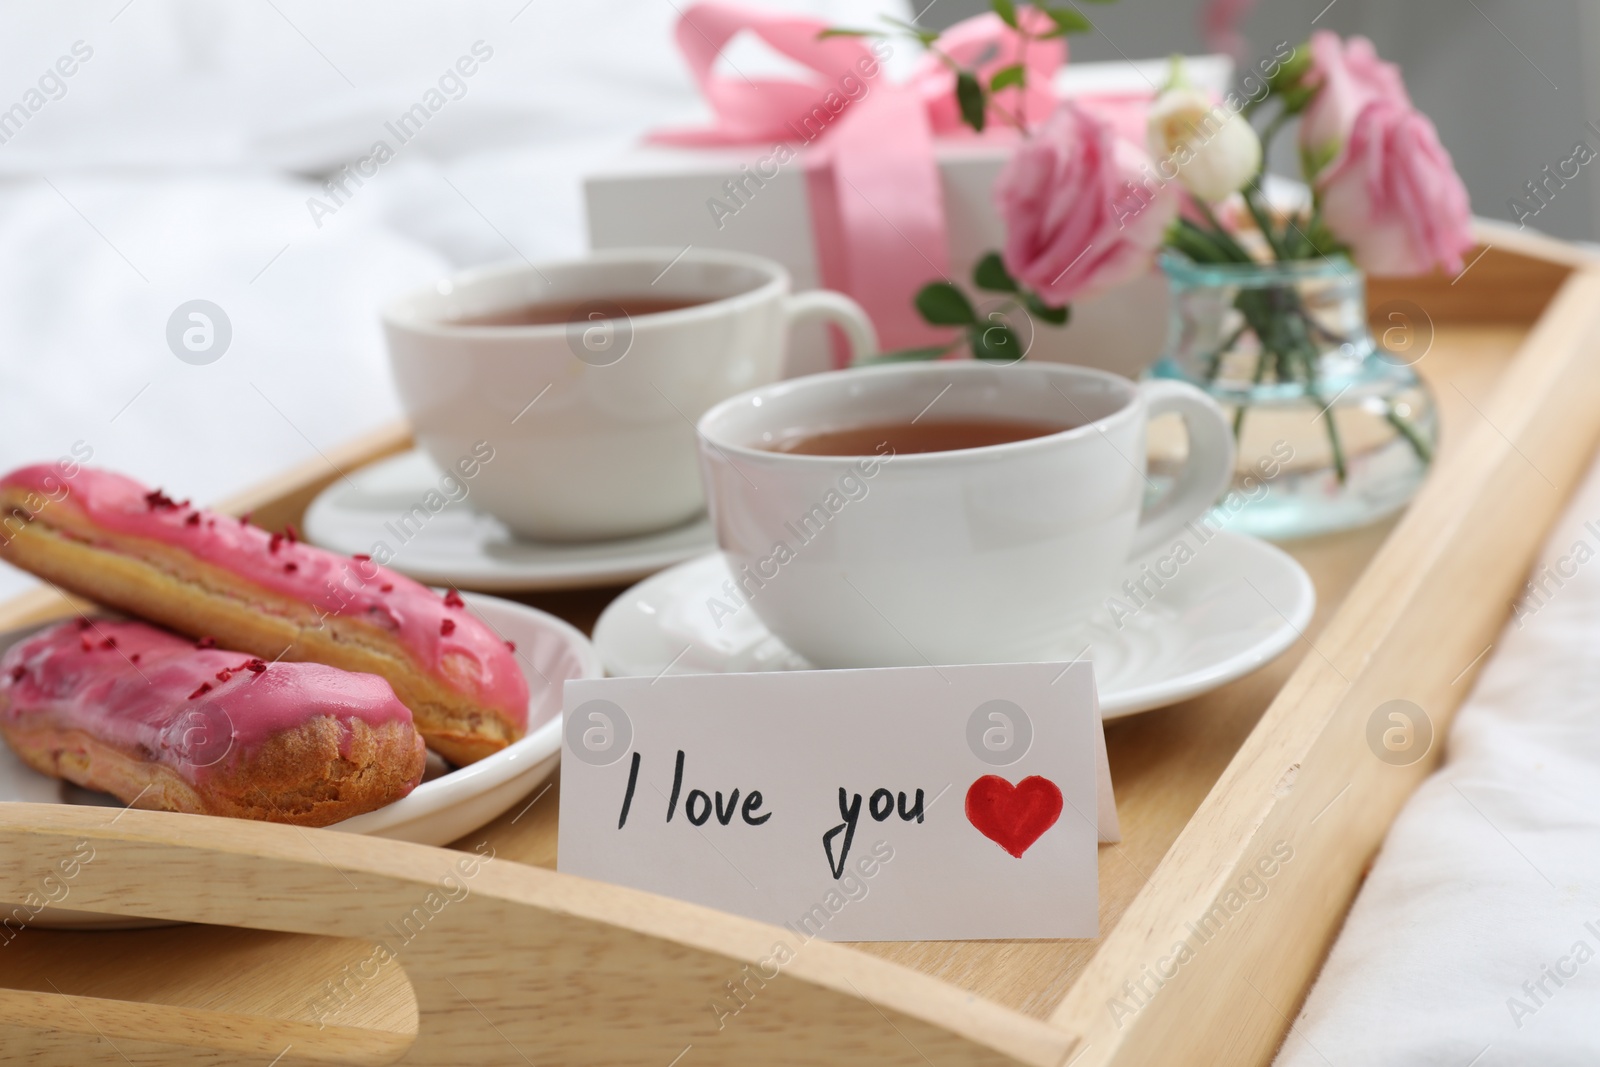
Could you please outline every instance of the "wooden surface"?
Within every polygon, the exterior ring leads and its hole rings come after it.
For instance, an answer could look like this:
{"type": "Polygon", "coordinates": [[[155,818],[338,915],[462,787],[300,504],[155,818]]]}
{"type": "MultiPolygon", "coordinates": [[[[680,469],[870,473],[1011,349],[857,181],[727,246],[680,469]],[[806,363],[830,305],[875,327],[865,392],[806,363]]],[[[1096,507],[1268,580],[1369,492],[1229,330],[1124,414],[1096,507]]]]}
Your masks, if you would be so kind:
{"type": "MultiPolygon", "coordinates": [[[[1315,579],[1320,606],[1304,640],[1269,667],[1195,701],[1107,724],[1108,745],[1125,841],[1101,850],[1101,939],[831,946],[812,942],[724,1028],[709,1026],[711,997],[748,962],[766,959],[780,930],[543,870],[555,862],[556,790],[538,794],[456,848],[494,848],[493,879],[402,955],[320,1031],[308,1005],[319,987],[370,955],[378,914],[414,897],[452,852],[310,832],[130,811],[107,829],[103,812],[15,805],[0,814],[0,900],[25,892],[83,834],[102,833],[106,851],[74,886],[71,907],[268,928],[186,927],[110,934],[25,930],[0,951],[0,1062],[186,1062],[234,1062],[291,1048],[280,1063],[392,1060],[419,1036],[406,1062],[668,1063],[690,1044],[689,1063],[1260,1063],[1272,1056],[1396,808],[1438,755],[1403,769],[1378,761],[1365,744],[1366,717],[1385,699],[1416,700],[1442,736],[1552,519],[1586,466],[1600,428],[1600,277],[1561,246],[1497,233],[1495,246],[1453,286],[1441,279],[1408,290],[1435,322],[1434,346],[1418,366],[1441,401],[1444,447],[1436,473],[1403,520],[1289,546],[1315,579]],[[1275,843],[1294,850],[1261,895],[1148,997],[1127,993],[1172,946],[1275,843]]],[[[389,430],[241,502],[269,527],[289,521],[341,470],[404,446],[403,430],[389,430]]],[[[588,627],[617,589],[528,596],[527,601],[588,627]]],[[[49,593],[0,608],[0,628],[63,609],[49,593]]]]}
{"type": "Polygon", "coordinates": [[[719,1020],[710,1008],[729,982],[744,979],[743,962],[770,959],[778,932],[760,923],[483,855],[270,824],[252,824],[247,834],[232,820],[141,811],[16,804],[0,806],[0,897],[18,899],[42,886],[64,857],[88,846],[93,855],[68,882],[70,902],[90,910],[207,922],[212,928],[67,936],[24,929],[0,956],[8,978],[0,993],[0,1062],[182,1064],[393,1062],[445,1067],[467,1064],[668,1064],[690,1047],[711,1049],[693,1062],[782,1064],[841,1063],[988,1065],[1058,1063],[1070,1039],[1062,1031],[839,945],[800,943],[763,986],[748,985],[751,1017],[719,1020]],[[220,928],[243,926],[318,936],[271,942],[220,928]],[[55,943],[32,950],[29,973],[5,955],[27,938],[55,943]],[[809,1040],[772,1043],[772,1033],[802,1029],[809,1040]],[[393,949],[399,963],[377,954],[374,944],[393,949]]]}
{"type": "Polygon", "coordinates": [[[1386,317],[1387,310],[1421,309],[1426,320],[1453,325],[1512,322],[1531,323],[1541,315],[1571,269],[1593,265],[1593,253],[1522,231],[1508,224],[1479,220],[1476,226],[1481,245],[1467,255],[1465,269],[1457,276],[1440,275],[1401,279],[1368,279],[1368,304],[1376,333],[1392,324],[1386,317]]]}
{"type": "MultiPolygon", "coordinates": [[[[1545,533],[1589,465],[1600,430],[1600,362],[1593,357],[1600,330],[1600,273],[1589,269],[1571,275],[1520,348],[1514,366],[1493,382],[1460,371],[1449,346],[1437,348],[1427,369],[1442,399],[1455,407],[1444,454],[1428,483],[1325,627],[1308,637],[1309,651],[1123,917],[1050,1019],[1084,1038],[1082,1064],[1265,1062],[1279,1044],[1393,815],[1438,758],[1449,721],[1486,657],[1545,533]],[[1130,1016],[1114,1010],[1126,982],[1136,980],[1269,850],[1281,843],[1294,852],[1259,900],[1250,902],[1130,1016]],[[1430,717],[1437,741],[1428,757],[1408,767],[1395,767],[1376,758],[1366,739],[1367,722],[1380,705],[1397,698],[1412,701],[1430,717]]],[[[1486,347],[1494,331],[1476,332],[1486,347]]]]}

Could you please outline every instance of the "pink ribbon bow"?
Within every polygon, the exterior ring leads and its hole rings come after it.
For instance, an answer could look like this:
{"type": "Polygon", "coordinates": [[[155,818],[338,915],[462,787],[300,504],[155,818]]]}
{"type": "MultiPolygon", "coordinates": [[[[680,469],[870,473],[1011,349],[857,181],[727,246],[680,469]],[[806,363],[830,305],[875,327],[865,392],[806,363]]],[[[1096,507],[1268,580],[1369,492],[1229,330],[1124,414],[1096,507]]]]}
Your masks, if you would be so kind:
{"type": "MultiPolygon", "coordinates": [[[[687,8],[676,29],[677,42],[716,118],[709,128],[658,132],[650,138],[658,143],[705,147],[758,142],[810,145],[803,157],[821,284],[851,295],[869,312],[886,349],[933,344],[944,340],[949,330],[927,326],[914,309],[914,295],[927,281],[949,276],[949,257],[942,190],[933,148],[934,136],[959,136],[964,130],[955,93],[956,75],[937,56],[926,54],[906,83],[891,83],[882,73],[883,42],[851,37],[818,38],[826,24],[814,19],[766,12],[718,2],[702,2],[687,8]],[[713,74],[713,65],[727,43],[745,29],[817,75],[811,82],[713,74]]],[[[1027,89],[1009,88],[994,94],[990,120],[1020,118],[1029,125],[1042,121],[1055,106],[1050,79],[1066,57],[1062,39],[1026,42],[992,13],[964,21],[942,34],[937,47],[965,68],[976,68],[985,85],[999,69],[1021,62],[1027,70],[1027,89]]],[[[1049,29],[1049,18],[1033,8],[1018,11],[1035,33],[1049,29]]],[[[1013,131],[995,128],[995,138],[1014,136],[1013,131]]]]}

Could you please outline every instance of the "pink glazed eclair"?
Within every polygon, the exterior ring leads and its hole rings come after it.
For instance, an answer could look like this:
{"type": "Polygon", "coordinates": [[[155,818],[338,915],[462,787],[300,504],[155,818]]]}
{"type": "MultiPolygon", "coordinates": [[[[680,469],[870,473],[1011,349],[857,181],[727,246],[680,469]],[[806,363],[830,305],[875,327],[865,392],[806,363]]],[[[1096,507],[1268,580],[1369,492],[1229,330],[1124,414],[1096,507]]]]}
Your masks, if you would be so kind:
{"type": "Polygon", "coordinates": [[[30,767],[144,808],[252,819],[320,827],[381,807],[408,794],[422,777],[426,751],[409,712],[382,678],[309,663],[277,663],[192,642],[144,623],[86,619],[60,623],[13,646],[0,660],[0,735],[30,767]]]}
{"type": "Polygon", "coordinates": [[[453,590],[442,596],[361,556],[345,557],[299,542],[293,534],[272,534],[238,519],[190,506],[120,475],[82,467],[68,479],[52,464],[16,469],[0,480],[0,558],[99,603],[267,660],[298,660],[377,675],[390,684],[430,747],[455,765],[469,764],[510,744],[526,730],[528,687],[510,646],[468,611],[453,590]]]}

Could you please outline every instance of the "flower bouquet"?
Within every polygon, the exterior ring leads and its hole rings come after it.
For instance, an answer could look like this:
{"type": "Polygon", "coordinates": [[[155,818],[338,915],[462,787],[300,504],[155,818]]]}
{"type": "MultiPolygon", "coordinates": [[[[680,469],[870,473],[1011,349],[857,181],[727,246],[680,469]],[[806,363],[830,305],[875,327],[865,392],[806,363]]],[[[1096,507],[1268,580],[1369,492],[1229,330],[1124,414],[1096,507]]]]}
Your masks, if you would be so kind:
{"type": "MultiPolygon", "coordinates": [[[[1251,533],[1293,536],[1356,525],[1395,510],[1411,497],[1430,463],[1436,436],[1435,405],[1413,370],[1424,313],[1413,307],[1395,308],[1381,348],[1368,331],[1364,276],[1409,276],[1440,269],[1460,273],[1472,241],[1468,196],[1430,120],[1413,106],[1397,67],[1379,59],[1370,41],[1319,31],[1297,48],[1284,43],[1248,71],[1237,90],[1220,101],[1189,86],[1177,62],[1139,131],[1069,101],[1032,130],[1004,103],[1005,90],[1025,89],[1026,69],[954,70],[964,119],[977,131],[992,122],[1014,124],[1023,137],[993,190],[1005,227],[1005,246],[978,261],[968,289],[947,278],[929,282],[917,295],[916,307],[927,323],[954,328],[949,343],[887,353],[882,359],[936,359],[965,349],[975,358],[1007,363],[1025,356],[1030,331],[1067,323],[1072,303],[1162,266],[1174,294],[1167,351],[1152,373],[1192,381],[1231,409],[1241,458],[1237,485],[1248,503],[1231,521],[1251,533]],[[1267,201],[1264,164],[1275,138],[1296,122],[1304,193],[1297,204],[1267,201]],[[978,309],[968,295],[973,291],[998,298],[978,309]]],[[[996,1],[993,10],[1022,41],[1066,30],[1057,11],[996,1]]],[[[935,52],[937,37],[913,31],[935,52]]]]}

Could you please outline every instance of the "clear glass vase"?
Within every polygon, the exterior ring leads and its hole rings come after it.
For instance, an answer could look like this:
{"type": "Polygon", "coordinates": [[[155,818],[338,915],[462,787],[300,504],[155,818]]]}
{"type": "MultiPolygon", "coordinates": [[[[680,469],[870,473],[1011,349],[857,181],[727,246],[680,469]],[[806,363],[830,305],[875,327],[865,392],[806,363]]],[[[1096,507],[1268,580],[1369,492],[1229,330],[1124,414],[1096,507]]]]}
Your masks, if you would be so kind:
{"type": "MultiPolygon", "coordinates": [[[[1200,264],[1170,253],[1161,260],[1171,289],[1171,324],[1166,350],[1150,374],[1184,380],[1207,390],[1231,415],[1239,449],[1234,484],[1212,513],[1213,523],[1273,540],[1293,538],[1364,525],[1396,511],[1412,497],[1426,473],[1437,441],[1437,406],[1412,366],[1426,353],[1419,324],[1408,320],[1391,333],[1402,342],[1393,352],[1378,345],[1368,327],[1364,275],[1343,257],[1277,264],[1200,264]]],[[[1151,472],[1159,476],[1164,463],[1158,434],[1151,472]]]]}

